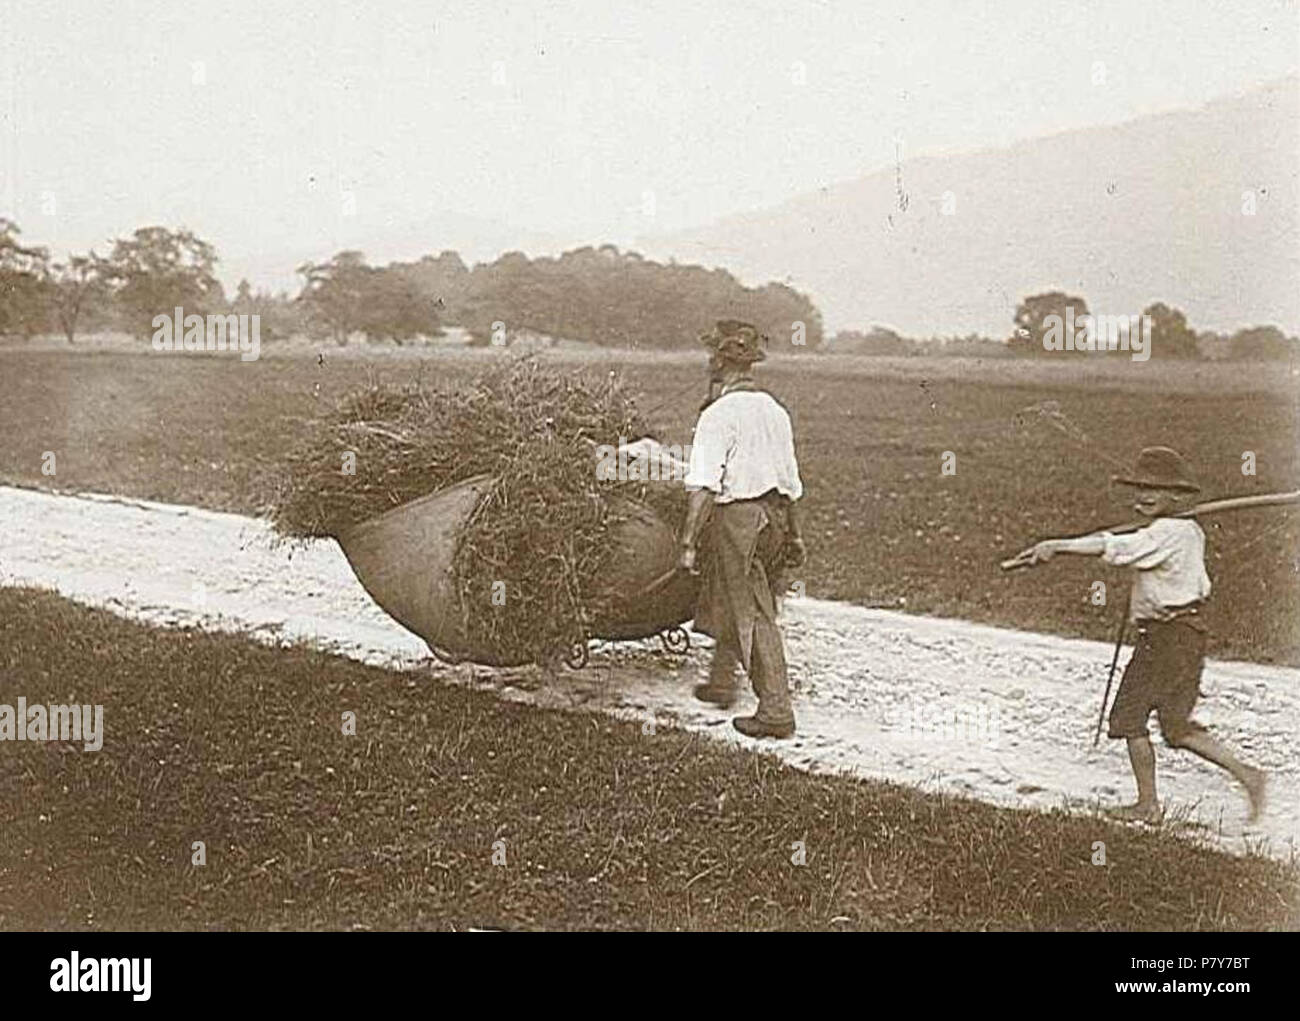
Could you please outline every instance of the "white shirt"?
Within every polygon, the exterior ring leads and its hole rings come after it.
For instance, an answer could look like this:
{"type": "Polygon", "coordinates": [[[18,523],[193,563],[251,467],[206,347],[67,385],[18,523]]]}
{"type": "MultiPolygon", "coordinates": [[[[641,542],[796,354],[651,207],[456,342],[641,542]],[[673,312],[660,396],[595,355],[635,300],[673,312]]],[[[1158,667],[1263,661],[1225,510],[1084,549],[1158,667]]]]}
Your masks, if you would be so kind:
{"type": "Polygon", "coordinates": [[[1105,544],[1103,559],[1110,565],[1135,568],[1138,572],[1132,590],[1130,613],[1132,619],[1162,619],[1169,616],[1168,609],[1208,597],[1212,585],[1204,568],[1205,536],[1199,524],[1190,519],[1158,518],[1149,525],[1133,533],[1120,535],[1102,533],[1105,544]]]}
{"type": "Polygon", "coordinates": [[[685,483],[688,490],[706,489],[716,494],[715,502],[720,504],[759,497],[774,488],[792,500],[798,500],[804,493],[795,456],[792,426],[787,412],[770,394],[755,390],[739,390],[724,393],[701,413],[696,426],[685,483]]]}

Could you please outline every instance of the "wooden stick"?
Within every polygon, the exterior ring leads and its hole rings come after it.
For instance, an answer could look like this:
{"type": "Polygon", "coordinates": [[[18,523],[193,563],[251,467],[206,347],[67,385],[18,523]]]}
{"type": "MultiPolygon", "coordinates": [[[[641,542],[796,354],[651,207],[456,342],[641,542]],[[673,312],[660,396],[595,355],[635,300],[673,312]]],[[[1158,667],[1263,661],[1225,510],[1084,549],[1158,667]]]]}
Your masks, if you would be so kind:
{"type": "Polygon", "coordinates": [[[1130,609],[1131,589],[1126,600],[1122,612],[1106,686],[1094,736],[1093,747],[1098,744],[1108,704],[1119,657],[1128,623],[1130,609]]]}
{"type": "Polygon", "coordinates": [[[1259,506],[1279,505],[1300,502],[1300,490],[1296,491],[1221,499],[1200,504],[1188,511],[1182,512],[1175,516],[1184,517],[1259,506]]]}
{"type": "MultiPolygon", "coordinates": [[[[1255,507],[1291,504],[1300,502],[1300,490],[1295,491],[1227,498],[1204,502],[1172,516],[1183,518],[1255,507]]],[[[1096,535],[1106,532],[1114,534],[1134,531],[1148,525],[1150,521],[1134,522],[1086,533],[1080,537],[1096,535]]],[[[1000,565],[1004,571],[1029,566],[1028,561],[1022,561],[1017,557],[1002,561],[1000,565]]]]}

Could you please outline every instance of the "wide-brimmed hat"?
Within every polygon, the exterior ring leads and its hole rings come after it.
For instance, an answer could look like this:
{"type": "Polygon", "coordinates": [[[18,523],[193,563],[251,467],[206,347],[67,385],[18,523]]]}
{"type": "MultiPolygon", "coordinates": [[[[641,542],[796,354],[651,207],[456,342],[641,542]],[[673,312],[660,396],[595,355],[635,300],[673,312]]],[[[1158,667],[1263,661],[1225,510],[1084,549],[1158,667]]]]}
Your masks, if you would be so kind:
{"type": "Polygon", "coordinates": [[[1113,481],[1120,484],[1149,489],[1170,489],[1196,493],[1201,488],[1194,480],[1189,466],[1181,454],[1172,448],[1160,446],[1144,448],[1138,456],[1132,475],[1113,477],[1113,481]]]}
{"type": "Polygon", "coordinates": [[[768,343],[768,339],[752,324],[736,320],[725,319],[717,321],[713,329],[700,335],[700,341],[721,357],[727,360],[748,364],[764,360],[767,356],[764,348],[768,343]]]}

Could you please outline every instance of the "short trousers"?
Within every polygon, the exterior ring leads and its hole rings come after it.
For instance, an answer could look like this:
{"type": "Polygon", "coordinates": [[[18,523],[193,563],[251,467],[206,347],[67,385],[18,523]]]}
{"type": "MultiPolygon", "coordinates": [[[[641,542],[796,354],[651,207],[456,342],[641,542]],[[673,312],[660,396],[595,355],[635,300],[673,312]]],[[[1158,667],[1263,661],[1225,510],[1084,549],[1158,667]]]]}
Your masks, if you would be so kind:
{"type": "Polygon", "coordinates": [[[1190,718],[1200,694],[1200,681],[1205,658],[1206,635],[1203,630],[1178,620],[1168,621],[1139,621],[1138,636],[1134,652],[1127,665],[1109,717],[1109,737],[1114,738],[1136,738],[1148,735],[1147,722],[1152,710],[1157,713],[1162,734],[1167,744],[1176,748],[1187,734],[1206,729],[1190,718]]]}

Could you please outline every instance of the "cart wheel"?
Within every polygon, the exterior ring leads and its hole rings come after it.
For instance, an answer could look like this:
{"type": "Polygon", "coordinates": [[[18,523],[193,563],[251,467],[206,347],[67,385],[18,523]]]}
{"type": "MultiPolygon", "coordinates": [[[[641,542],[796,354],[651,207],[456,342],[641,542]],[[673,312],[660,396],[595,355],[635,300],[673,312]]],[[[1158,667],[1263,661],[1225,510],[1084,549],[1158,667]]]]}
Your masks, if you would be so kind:
{"type": "Polygon", "coordinates": [[[665,650],[670,653],[681,654],[687,652],[690,648],[690,638],[688,633],[681,627],[674,628],[661,632],[659,636],[665,650]]]}
{"type": "Polygon", "coordinates": [[[583,638],[572,643],[565,655],[565,664],[575,670],[581,669],[587,665],[589,657],[588,642],[583,638]]]}
{"type": "Polygon", "coordinates": [[[426,641],[426,642],[435,659],[445,664],[452,665],[457,665],[464,662],[464,657],[458,656],[441,649],[426,641]]]}

